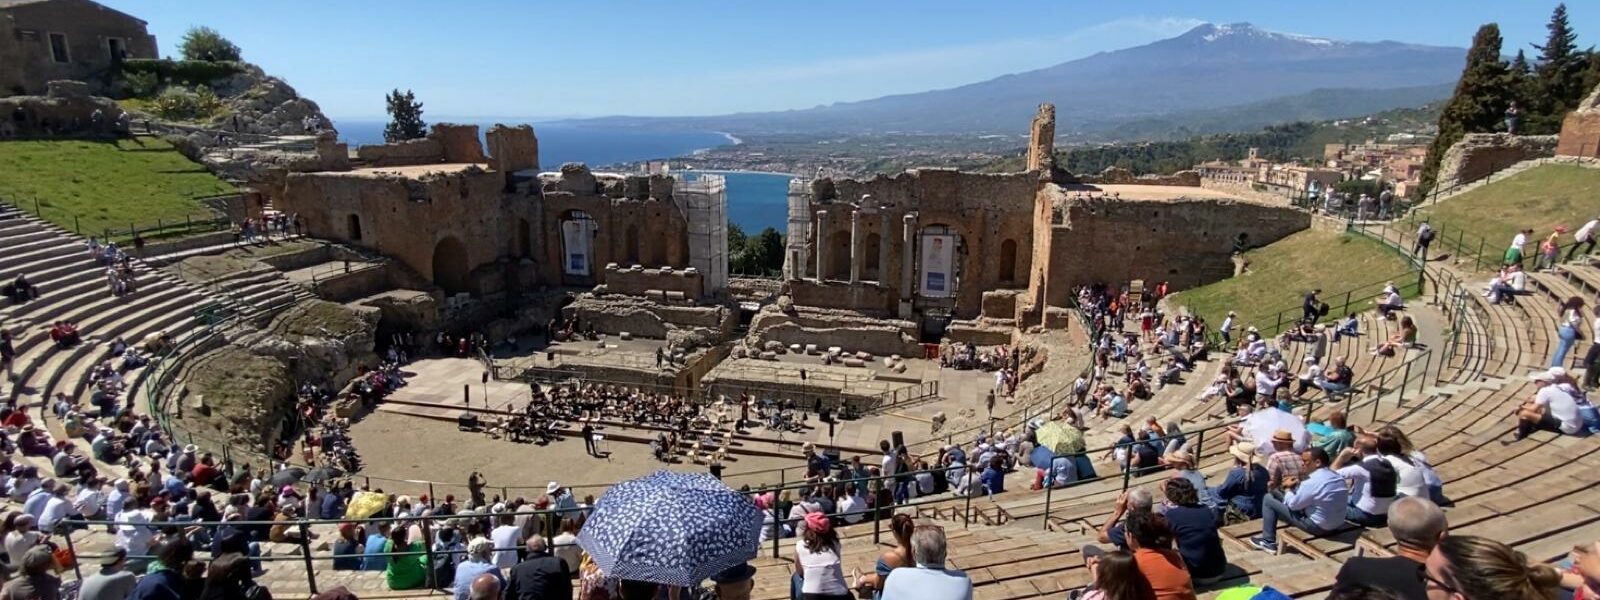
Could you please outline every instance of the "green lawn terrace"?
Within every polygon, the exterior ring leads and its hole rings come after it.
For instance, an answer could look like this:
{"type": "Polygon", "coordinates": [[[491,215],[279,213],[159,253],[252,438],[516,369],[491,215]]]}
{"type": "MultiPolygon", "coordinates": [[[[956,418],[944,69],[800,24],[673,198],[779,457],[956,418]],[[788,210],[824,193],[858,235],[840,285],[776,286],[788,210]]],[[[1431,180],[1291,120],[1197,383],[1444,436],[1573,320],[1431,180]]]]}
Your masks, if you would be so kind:
{"type": "Polygon", "coordinates": [[[1494,180],[1415,211],[1395,227],[1404,227],[1412,234],[1424,219],[1437,231],[1437,242],[1430,251],[1431,257],[1450,258],[1458,266],[1480,270],[1497,268],[1512,239],[1521,229],[1534,229],[1523,251],[1527,265],[1537,253],[1538,243],[1558,226],[1564,226],[1568,233],[1559,239],[1564,248],[1573,241],[1572,234],[1590,219],[1600,218],[1600,168],[1575,164],[1538,164],[1494,180]]]}
{"type": "Polygon", "coordinates": [[[1253,326],[1273,335],[1301,317],[1300,298],[1313,289],[1323,289],[1322,300],[1330,305],[1329,319],[1372,309],[1371,299],[1392,281],[1407,298],[1415,295],[1417,277],[1409,262],[1390,249],[1364,236],[1333,232],[1313,228],[1292,235],[1270,245],[1245,252],[1242,257],[1248,263],[1244,272],[1229,279],[1172,294],[1166,301],[1169,307],[1181,307],[1204,318],[1214,328],[1219,326],[1230,310],[1236,312],[1236,331],[1253,326]]]}
{"type": "Polygon", "coordinates": [[[209,172],[205,167],[186,158],[169,143],[157,137],[144,136],[117,140],[49,140],[0,142],[0,201],[8,202],[62,228],[88,236],[114,230],[113,239],[130,239],[129,229],[140,229],[146,239],[182,233],[221,216],[202,199],[235,193],[234,186],[209,172]]]}

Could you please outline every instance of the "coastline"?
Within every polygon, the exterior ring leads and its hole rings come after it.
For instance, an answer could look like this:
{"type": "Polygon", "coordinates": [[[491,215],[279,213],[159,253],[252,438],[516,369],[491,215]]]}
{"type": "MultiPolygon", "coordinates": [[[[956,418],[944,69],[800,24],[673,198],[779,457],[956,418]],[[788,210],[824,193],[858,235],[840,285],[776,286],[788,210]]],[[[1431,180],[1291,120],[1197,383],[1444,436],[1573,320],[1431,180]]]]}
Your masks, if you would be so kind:
{"type": "Polygon", "coordinates": [[[715,174],[746,174],[759,175],[780,176],[792,178],[800,178],[799,176],[791,173],[764,171],[747,170],[737,169],[677,169],[674,171],[683,172],[689,172],[715,174]]]}
{"type": "Polygon", "coordinates": [[[721,135],[727,139],[731,145],[742,145],[743,143],[742,139],[728,132],[716,131],[714,133],[721,135]]]}

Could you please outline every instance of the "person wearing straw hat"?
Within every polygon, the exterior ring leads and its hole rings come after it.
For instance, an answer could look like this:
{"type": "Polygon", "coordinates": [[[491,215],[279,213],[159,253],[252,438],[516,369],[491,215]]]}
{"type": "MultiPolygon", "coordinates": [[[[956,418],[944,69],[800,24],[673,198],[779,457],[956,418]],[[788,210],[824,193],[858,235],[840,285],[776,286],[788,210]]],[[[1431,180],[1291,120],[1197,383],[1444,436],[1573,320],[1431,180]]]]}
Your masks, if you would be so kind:
{"type": "Polygon", "coordinates": [[[1214,508],[1217,504],[1205,482],[1204,476],[1195,469],[1195,459],[1189,452],[1182,450],[1166,454],[1162,459],[1162,464],[1173,471],[1172,478],[1187,480],[1195,488],[1199,503],[1205,506],[1214,508]]]}
{"type": "Polygon", "coordinates": [[[1236,512],[1247,519],[1259,518],[1263,499],[1268,492],[1268,484],[1270,476],[1265,468],[1258,462],[1254,444],[1242,441],[1231,446],[1228,450],[1234,461],[1222,484],[1210,490],[1211,495],[1218,500],[1220,510],[1225,514],[1231,511],[1236,512]]]}
{"type": "Polygon", "coordinates": [[[1273,451],[1267,458],[1266,467],[1269,474],[1269,490],[1281,490],[1289,486],[1288,480],[1300,478],[1303,468],[1303,462],[1299,454],[1294,451],[1295,439],[1293,433],[1285,429],[1280,429],[1274,432],[1270,441],[1273,451]]]}

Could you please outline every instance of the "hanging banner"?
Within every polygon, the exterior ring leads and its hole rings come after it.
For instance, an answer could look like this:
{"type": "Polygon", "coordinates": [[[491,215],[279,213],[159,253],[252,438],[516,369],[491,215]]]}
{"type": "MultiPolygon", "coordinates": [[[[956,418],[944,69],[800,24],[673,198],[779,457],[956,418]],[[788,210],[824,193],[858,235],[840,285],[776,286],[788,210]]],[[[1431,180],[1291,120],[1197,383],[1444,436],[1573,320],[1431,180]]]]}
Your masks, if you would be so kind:
{"type": "Polygon", "coordinates": [[[956,239],[954,235],[926,234],[922,236],[921,259],[921,295],[928,297],[945,298],[953,296],[955,284],[953,269],[956,239]]]}
{"type": "Polygon", "coordinates": [[[565,274],[579,276],[589,276],[591,272],[591,250],[594,225],[593,220],[585,219],[575,219],[561,222],[564,254],[563,269],[565,274]]]}

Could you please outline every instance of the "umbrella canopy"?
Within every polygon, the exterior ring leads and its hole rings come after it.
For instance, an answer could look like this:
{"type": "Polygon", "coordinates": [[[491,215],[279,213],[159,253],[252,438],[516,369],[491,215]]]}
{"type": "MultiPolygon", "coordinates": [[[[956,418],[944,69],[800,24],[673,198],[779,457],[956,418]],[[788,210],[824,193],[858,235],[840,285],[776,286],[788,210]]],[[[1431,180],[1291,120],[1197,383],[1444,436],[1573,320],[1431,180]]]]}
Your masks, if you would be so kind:
{"type": "Polygon", "coordinates": [[[1277,430],[1287,430],[1295,439],[1294,451],[1303,451],[1310,440],[1304,421],[1298,416],[1273,407],[1254,411],[1241,422],[1241,429],[1264,455],[1270,455],[1274,451],[1271,440],[1277,430]]]}
{"type": "Polygon", "coordinates": [[[289,467],[277,472],[269,478],[268,483],[275,488],[287,485],[291,485],[299,482],[307,475],[307,471],[303,468],[297,467],[289,467]]]}
{"type": "Polygon", "coordinates": [[[1057,421],[1053,421],[1045,424],[1036,431],[1036,436],[1039,446],[1049,448],[1055,455],[1081,453],[1085,450],[1082,432],[1075,427],[1057,421]]]}
{"type": "Polygon", "coordinates": [[[343,471],[335,467],[327,466],[323,466],[314,469],[307,473],[304,480],[309,483],[320,483],[331,480],[343,475],[343,471]]]}
{"type": "Polygon", "coordinates": [[[1048,468],[1056,454],[1048,448],[1041,445],[1034,448],[1031,452],[1029,458],[1029,464],[1036,468],[1048,468]]]}
{"type": "Polygon", "coordinates": [[[763,516],[751,499],[734,491],[707,473],[658,472],[615,485],[601,498],[580,533],[578,542],[608,576],[679,586],[694,586],[715,574],[756,557],[763,516]]]}

